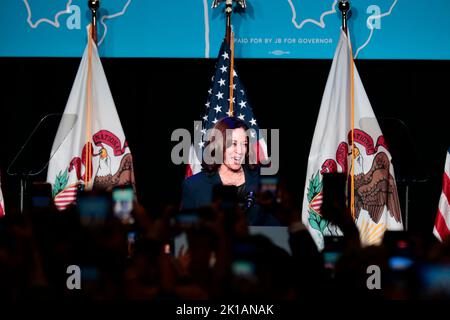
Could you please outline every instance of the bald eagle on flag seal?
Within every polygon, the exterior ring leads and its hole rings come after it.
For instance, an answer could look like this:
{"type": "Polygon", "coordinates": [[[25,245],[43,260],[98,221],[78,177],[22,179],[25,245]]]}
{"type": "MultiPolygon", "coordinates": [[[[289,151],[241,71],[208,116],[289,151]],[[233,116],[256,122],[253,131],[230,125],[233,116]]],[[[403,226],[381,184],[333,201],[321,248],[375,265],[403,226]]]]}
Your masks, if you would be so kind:
{"type": "Polygon", "coordinates": [[[106,189],[108,190],[115,186],[126,185],[131,185],[134,187],[135,183],[134,179],[134,175],[129,173],[133,172],[133,164],[132,157],[131,153],[125,154],[122,158],[118,169],[116,173],[112,174],[111,165],[111,160],[106,148],[103,147],[100,151],[98,155],[100,157],[99,162],[99,166],[96,175],[94,179],[94,188],[102,189],[106,189]]]}
{"type": "MultiPolygon", "coordinates": [[[[375,223],[379,222],[386,206],[391,215],[397,222],[401,222],[401,214],[397,191],[394,178],[389,171],[390,162],[387,155],[383,152],[379,152],[374,158],[371,169],[366,173],[355,174],[355,218],[358,219],[361,209],[368,211],[370,217],[375,223]]],[[[355,160],[361,162],[362,158],[359,153],[359,148],[355,149],[356,156],[355,160]]]]}

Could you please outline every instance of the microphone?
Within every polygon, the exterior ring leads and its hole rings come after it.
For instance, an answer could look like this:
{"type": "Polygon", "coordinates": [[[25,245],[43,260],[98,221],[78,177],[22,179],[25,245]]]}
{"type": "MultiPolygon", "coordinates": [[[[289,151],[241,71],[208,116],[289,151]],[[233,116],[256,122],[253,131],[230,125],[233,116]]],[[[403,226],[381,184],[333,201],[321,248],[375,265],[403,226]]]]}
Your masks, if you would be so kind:
{"type": "Polygon", "coordinates": [[[255,196],[255,191],[250,191],[247,195],[245,199],[245,209],[248,210],[254,205],[256,201],[255,196]]]}

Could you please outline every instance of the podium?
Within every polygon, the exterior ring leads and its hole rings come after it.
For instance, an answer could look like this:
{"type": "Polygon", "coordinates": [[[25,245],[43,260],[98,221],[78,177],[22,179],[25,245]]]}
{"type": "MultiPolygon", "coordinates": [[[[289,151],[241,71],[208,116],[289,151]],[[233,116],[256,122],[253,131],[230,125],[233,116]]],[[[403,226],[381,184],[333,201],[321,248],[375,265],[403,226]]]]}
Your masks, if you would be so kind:
{"type": "Polygon", "coordinates": [[[40,175],[47,167],[50,161],[65,140],[77,121],[78,116],[74,114],[69,114],[51,113],[41,118],[12,160],[7,169],[7,174],[11,176],[16,177],[20,180],[20,212],[24,213],[25,199],[27,189],[27,185],[30,178],[40,175]],[[61,131],[58,131],[58,127],[62,127],[61,131]],[[56,136],[57,130],[59,136],[56,136]]]}
{"type": "Polygon", "coordinates": [[[408,231],[410,224],[410,191],[412,187],[428,182],[429,176],[420,158],[418,150],[408,127],[403,121],[397,118],[379,118],[378,121],[392,158],[397,185],[396,187],[404,190],[398,190],[399,194],[404,193],[403,197],[399,199],[402,206],[402,212],[405,231],[408,231]]]}

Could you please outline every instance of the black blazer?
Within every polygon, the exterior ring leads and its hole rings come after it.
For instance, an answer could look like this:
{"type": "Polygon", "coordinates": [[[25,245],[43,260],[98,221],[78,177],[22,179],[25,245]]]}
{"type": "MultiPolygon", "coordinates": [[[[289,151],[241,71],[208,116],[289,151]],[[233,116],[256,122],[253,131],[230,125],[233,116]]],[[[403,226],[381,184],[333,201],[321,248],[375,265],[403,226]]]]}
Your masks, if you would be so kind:
{"type": "MultiPolygon", "coordinates": [[[[204,206],[211,205],[213,196],[213,186],[223,184],[218,173],[219,172],[209,173],[202,171],[194,175],[183,181],[182,190],[182,200],[181,209],[195,209],[204,206]]],[[[251,170],[244,166],[245,182],[245,192],[248,193],[251,191],[257,192],[259,188],[259,169],[251,170]]]]}

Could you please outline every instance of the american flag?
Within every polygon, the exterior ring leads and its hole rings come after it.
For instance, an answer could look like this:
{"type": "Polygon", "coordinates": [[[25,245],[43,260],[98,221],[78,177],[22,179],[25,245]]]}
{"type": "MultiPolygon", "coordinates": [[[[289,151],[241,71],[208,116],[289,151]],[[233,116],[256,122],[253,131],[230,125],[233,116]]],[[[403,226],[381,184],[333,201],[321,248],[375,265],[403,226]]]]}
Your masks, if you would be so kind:
{"type": "Polygon", "coordinates": [[[443,179],[442,191],[438,207],[438,210],[435,222],[433,233],[440,241],[444,241],[450,234],[450,147],[447,152],[445,166],[444,170],[443,179]]]}
{"type": "Polygon", "coordinates": [[[198,173],[200,170],[199,160],[195,166],[196,159],[201,159],[202,150],[205,144],[207,130],[212,129],[217,122],[225,117],[234,116],[240,119],[246,123],[249,129],[254,129],[255,131],[250,133],[250,145],[257,156],[257,161],[267,158],[267,147],[263,137],[259,135],[259,128],[258,124],[246,95],[245,90],[234,67],[233,73],[233,113],[230,109],[230,82],[231,62],[232,56],[230,46],[225,39],[221,45],[214,75],[212,78],[212,85],[208,92],[207,102],[205,104],[205,112],[202,116],[202,126],[194,129],[201,131],[201,138],[194,142],[194,146],[195,152],[191,147],[190,160],[190,166],[187,167],[186,177],[198,173]]]}

